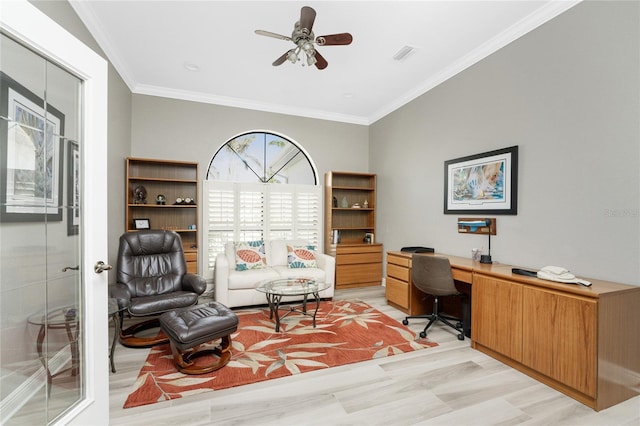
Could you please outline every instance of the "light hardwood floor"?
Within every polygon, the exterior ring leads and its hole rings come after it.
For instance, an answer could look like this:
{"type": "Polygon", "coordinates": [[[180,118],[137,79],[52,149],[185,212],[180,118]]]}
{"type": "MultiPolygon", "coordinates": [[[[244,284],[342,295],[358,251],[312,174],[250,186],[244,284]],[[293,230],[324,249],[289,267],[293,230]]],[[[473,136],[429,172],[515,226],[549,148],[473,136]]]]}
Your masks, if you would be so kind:
{"type": "MultiPolygon", "coordinates": [[[[427,337],[439,343],[438,347],[405,354],[317,371],[135,408],[122,409],[124,402],[148,353],[146,349],[132,349],[117,345],[115,355],[117,372],[110,377],[110,425],[117,425],[320,425],[532,425],[640,425],[640,396],[608,409],[598,412],[471,348],[469,340],[458,341],[453,330],[435,324],[427,337]]],[[[383,287],[336,291],[335,299],[361,299],[392,317],[402,321],[404,314],[386,304],[383,287]]],[[[419,332],[427,322],[414,319],[409,326],[419,332]]]]}

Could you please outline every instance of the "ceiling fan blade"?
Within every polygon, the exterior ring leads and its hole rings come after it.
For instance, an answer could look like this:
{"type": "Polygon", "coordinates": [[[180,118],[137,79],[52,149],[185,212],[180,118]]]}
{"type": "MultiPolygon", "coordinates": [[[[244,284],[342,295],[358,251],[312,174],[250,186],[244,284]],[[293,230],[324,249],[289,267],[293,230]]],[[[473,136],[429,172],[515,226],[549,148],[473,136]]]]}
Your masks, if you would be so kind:
{"type": "Polygon", "coordinates": [[[289,52],[288,50],[287,52],[286,52],[272,63],[273,66],[278,66],[285,62],[287,59],[289,52]]]}
{"type": "Polygon", "coordinates": [[[288,41],[293,41],[290,37],[267,31],[261,30],[255,30],[255,33],[259,35],[275,38],[288,41]]]}
{"type": "Polygon", "coordinates": [[[316,13],[314,9],[308,6],[304,6],[301,10],[301,15],[299,23],[300,23],[300,28],[306,28],[310,34],[314,23],[316,13]]]}
{"type": "Polygon", "coordinates": [[[328,66],[328,62],[326,60],[316,49],[315,52],[315,57],[316,61],[315,65],[319,70],[323,70],[324,69],[328,66]]]}
{"type": "Polygon", "coordinates": [[[319,46],[328,45],[348,45],[352,43],[353,38],[350,33],[340,33],[338,34],[326,35],[322,36],[318,36],[315,41],[319,46]]]}

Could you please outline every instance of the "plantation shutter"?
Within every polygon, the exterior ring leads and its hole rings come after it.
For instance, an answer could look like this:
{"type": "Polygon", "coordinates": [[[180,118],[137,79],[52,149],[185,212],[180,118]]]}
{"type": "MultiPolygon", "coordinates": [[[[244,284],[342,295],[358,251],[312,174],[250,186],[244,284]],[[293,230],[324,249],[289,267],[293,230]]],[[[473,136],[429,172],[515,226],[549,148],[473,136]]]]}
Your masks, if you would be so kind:
{"type": "Polygon", "coordinates": [[[224,251],[224,246],[227,241],[250,241],[266,239],[288,239],[303,240],[316,246],[322,252],[322,212],[322,186],[311,185],[257,184],[223,182],[219,181],[205,181],[203,186],[207,217],[203,218],[207,229],[206,278],[212,278],[217,254],[224,251]]]}

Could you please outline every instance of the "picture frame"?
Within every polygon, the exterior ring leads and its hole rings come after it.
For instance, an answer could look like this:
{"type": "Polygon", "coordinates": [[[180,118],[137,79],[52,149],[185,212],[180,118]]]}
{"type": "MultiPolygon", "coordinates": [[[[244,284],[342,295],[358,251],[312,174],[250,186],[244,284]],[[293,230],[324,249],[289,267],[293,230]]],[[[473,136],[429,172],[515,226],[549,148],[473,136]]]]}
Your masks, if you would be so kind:
{"type": "Polygon", "coordinates": [[[69,140],[67,151],[67,210],[67,236],[77,235],[79,231],[80,215],[80,156],[78,144],[69,140]]]}
{"type": "Polygon", "coordinates": [[[0,170],[0,222],[13,222],[56,221],[62,221],[62,188],[63,150],[62,137],[64,133],[65,115],[49,104],[45,104],[44,100],[23,86],[4,72],[0,72],[0,115],[9,119],[0,121],[1,157],[0,170]]]}
{"type": "Polygon", "coordinates": [[[150,226],[150,220],[146,218],[141,218],[139,219],[133,219],[133,228],[136,230],[140,230],[151,229],[150,226]]]}
{"type": "Polygon", "coordinates": [[[490,214],[517,215],[518,146],[512,146],[507,148],[500,149],[445,161],[444,166],[444,214],[490,214]]]}

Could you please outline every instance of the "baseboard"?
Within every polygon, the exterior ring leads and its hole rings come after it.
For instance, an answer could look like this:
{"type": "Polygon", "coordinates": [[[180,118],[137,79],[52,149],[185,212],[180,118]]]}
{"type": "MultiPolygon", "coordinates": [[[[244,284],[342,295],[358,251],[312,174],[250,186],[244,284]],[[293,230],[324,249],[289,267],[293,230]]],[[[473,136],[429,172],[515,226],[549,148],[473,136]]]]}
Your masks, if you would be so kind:
{"type": "MultiPolygon", "coordinates": [[[[21,409],[31,398],[35,396],[40,389],[46,385],[47,381],[47,375],[44,367],[40,366],[36,371],[29,376],[23,376],[24,380],[20,380],[20,384],[8,395],[0,401],[0,411],[2,414],[2,419],[3,423],[7,421],[21,409]]],[[[72,360],[69,346],[66,346],[52,357],[49,363],[51,368],[50,370],[53,375],[62,370],[72,360]]],[[[0,379],[4,380],[8,377],[20,374],[13,371],[8,371],[6,375],[3,373],[0,379]]]]}

